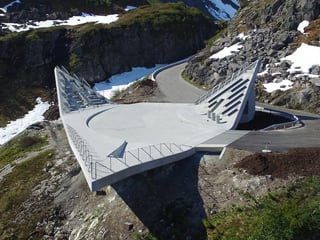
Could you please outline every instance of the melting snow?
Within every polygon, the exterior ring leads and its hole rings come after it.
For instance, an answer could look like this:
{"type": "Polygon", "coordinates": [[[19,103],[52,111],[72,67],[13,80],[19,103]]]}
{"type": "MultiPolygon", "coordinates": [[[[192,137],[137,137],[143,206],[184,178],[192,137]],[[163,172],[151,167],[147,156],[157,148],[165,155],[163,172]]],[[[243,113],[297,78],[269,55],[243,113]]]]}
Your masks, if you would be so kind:
{"type": "Polygon", "coordinates": [[[305,20],[301,22],[298,26],[297,30],[301,32],[303,35],[305,33],[304,30],[308,25],[309,27],[309,21],[305,20]]]}
{"type": "Polygon", "coordinates": [[[35,22],[31,22],[27,24],[7,23],[1,23],[4,25],[11,31],[13,32],[17,32],[26,31],[32,29],[41,28],[45,28],[55,26],[59,26],[64,25],[73,26],[82,24],[86,23],[107,24],[117,21],[119,17],[118,14],[114,14],[105,16],[95,15],[86,13],[82,13],[82,16],[74,16],[70,18],[67,20],[50,20],[35,22]]]}
{"type": "Polygon", "coordinates": [[[2,128],[0,128],[0,144],[3,144],[7,142],[27,128],[29,126],[40,121],[44,120],[44,118],[43,114],[49,109],[50,105],[48,102],[42,102],[41,98],[37,98],[36,101],[37,103],[33,110],[29,111],[24,117],[10,122],[6,127],[2,128]]]}
{"type": "Polygon", "coordinates": [[[289,80],[283,80],[279,82],[276,81],[278,80],[274,80],[274,82],[270,83],[263,84],[263,85],[266,89],[267,92],[270,93],[276,90],[286,91],[287,90],[292,88],[293,84],[293,82],[289,80]]]}
{"type": "Polygon", "coordinates": [[[250,37],[250,35],[245,35],[243,32],[239,34],[238,35],[237,37],[241,40],[245,41],[246,39],[250,37]]]}
{"type": "Polygon", "coordinates": [[[160,67],[165,66],[162,64],[157,64],[156,66],[152,68],[138,67],[134,68],[129,72],[125,72],[120,74],[114,75],[106,81],[101,82],[97,83],[94,85],[93,89],[105,97],[109,99],[110,99],[119,91],[125,90],[127,88],[133,83],[138,80],[150,74],[160,67]]]}
{"type": "Polygon", "coordinates": [[[236,52],[240,51],[240,49],[244,46],[240,44],[242,43],[237,43],[229,47],[225,47],[220,51],[216,53],[211,56],[210,55],[210,59],[222,59],[228,56],[230,56],[234,54],[236,52]]]}
{"type": "MultiPolygon", "coordinates": [[[[307,75],[311,78],[315,78],[319,77],[318,75],[310,74],[309,71],[312,66],[320,65],[320,47],[310,45],[302,43],[302,45],[292,54],[286,57],[281,59],[281,61],[288,61],[292,63],[291,67],[288,71],[291,73],[303,73],[295,76],[300,76],[307,75]]],[[[284,80],[278,83],[276,79],[274,82],[270,83],[263,84],[267,92],[272,92],[276,90],[280,90],[285,91],[293,87],[293,82],[289,80],[284,80]]],[[[260,76],[270,72],[268,65],[266,70],[258,74],[260,76]]],[[[282,73],[276,72],[271,75],[279,75],[282,73]]],[[[279,65],[279,63],[275,65],[279,65]]]]}
{"type": "Polygon", "coordinates": [[[319,59],[320,53],[320,47],[308,45],[309,44],[302,43],[302,44],[293,54],[281,59],[283,61],[287,60],[288,61],[292,62],[291,69],[290,67],[289,72],[293,73],[296,72],[302,72],[306,74],[309,74],[309,70],[312,66],[319,65],[320,65],[320,57],[319,59]]]}

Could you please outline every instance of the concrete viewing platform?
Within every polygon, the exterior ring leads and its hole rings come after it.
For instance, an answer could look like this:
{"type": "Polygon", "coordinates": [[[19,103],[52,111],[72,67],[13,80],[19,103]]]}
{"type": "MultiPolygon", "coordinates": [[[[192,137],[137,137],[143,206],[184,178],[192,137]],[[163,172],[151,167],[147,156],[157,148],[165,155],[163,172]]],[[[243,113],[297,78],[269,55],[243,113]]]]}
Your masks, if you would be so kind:
{"type": "Polygon", "coordinates": [[[65,68],[55,67],[55,74],[61,118],[65,127],[70,145],[81,167],[91,191],[96,191],[106,186],[138,173],[187,158],[195,153],[196,147],[214,140],[218,144],[217,136],[221,135],[229,130],[235,129],[240,122],[249,121],[254,117],[255,99],[253,85],[256,78],[259,61],[243,68],[230,79],[220,84],[201,97],[194,103],[157,103],[115,104],[95,93],[84,80],[80,80],[77,76],[69,74],[65,68]]]}

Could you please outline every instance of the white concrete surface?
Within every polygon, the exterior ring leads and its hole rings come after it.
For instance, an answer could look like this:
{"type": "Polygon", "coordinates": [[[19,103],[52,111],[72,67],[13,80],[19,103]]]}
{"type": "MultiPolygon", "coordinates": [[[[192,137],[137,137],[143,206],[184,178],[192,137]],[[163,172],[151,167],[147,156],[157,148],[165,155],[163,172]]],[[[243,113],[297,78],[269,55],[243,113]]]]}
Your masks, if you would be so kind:
{"type": "MultiPolygon", "coordinates": [[[[220,116],[219,120],[208,117],[209,103],[204,101],[200,104],[188,103],[141,103],[124,105],[108,103],[102,104],[95,104],[100,97],[93,94],[89,89],[81,87],[82,83],[73,77],[59,71],[64,71],[56,67],[55,72],[58,94],[58,100],[64,107],[59,109],[71,147],[83,171],[91,191],[98,191],[102,186],[108,185],[132,175],[176,161],[184,159],[195,153],[195,147],[209,140],[222,134],[232,128],[241,117],[243,106],[247,99],[245,95],[249,92],[255,78],[256,71],[242,72],[250,81],[243,92],[244,95],[234,100],[242,100],[235,114],[220,116]],[[77,108],[72,107],[74,101],[77,101],[77,108]],[[88,99],[84,94],[90,95],[92,99],[88,99]],[[67,110],[68,106],[75,110],[67,110]],[[73,93],[76,97],[70,97],[73,93]],[[68,78],[72,79],[69,83],[68,78]]],[[[236,82],[229,81],[224,87],[228,87],[236,82]]],[[[225,98],[232,94],[226,90],[225,98]]],[[[244,77],[240,73],[239,78],[244,77]]]]}

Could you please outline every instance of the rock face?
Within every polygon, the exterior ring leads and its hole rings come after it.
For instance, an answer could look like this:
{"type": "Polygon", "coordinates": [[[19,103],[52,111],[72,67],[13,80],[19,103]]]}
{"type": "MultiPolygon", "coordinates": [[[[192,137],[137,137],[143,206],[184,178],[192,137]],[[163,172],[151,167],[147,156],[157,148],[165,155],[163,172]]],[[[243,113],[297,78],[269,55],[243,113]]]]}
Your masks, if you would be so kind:
{"type": "Polygon", "coordinates": [[[208,38],[212,32],[208,25],[202,26],[197,24],[192,30],[191,26],[187,32],[176,33],[164,28],[155,29],[152,25],[148,24],[142,27],[137,25],[130,27],[130,29],[114,28],[106,30],[96,30],[93,37],[89,35],[80,42],[72,42],[73,54],[81,59],[78,63],[73,66],[73,70],[78,73],[89,81],[94,82],[105,78],[117,73],[130,70],[133,66],[152,66],[157,63],[167,63],[179,60],[191,55],[196,51],[202,48],[204,39],[208,38]]]}
{"type": "MultiPolygon", "coordinates": [[[[130,18],[130,24],[121,22],[111,25],[92,25],[69,28],[58,27],[14,34],[12,33],[0,38],[0,83],[6,82],[8,78],[20,83],[35,86],[54,85],[53,67],[57,65],[64,65],[80,76],[92,82],[101,81],[114,74],[127,71],[136,66],[152,66],[158,63],[166,63],[178,60],[191,55],[204,46],[204,40],[213,35],[218,28],[210,19],[194,9],[190,10],[183,4],[171,4],[164,10],[160,10],[158,18],[160,22],[146,22],[135,20],[135,16],[130,18]],[[174,15],[171,17],[168,9],[174,9],[174,15]],[[166,15],[163,19],[161,14],[166,15]]],[[[156,7],[148,6],[146,11],[152,15],[156,7]]],[[[131,13],[122,16],[129,19],[131,13]]]]}
{"type": "Polygon", "coordinates": [[[0,56],[0,84],[8,84],[8,78],[18,84],[25,84],[31,86],[43,86],[53,84],[52,79],[50,72],[56,64],[62,64],[68,57],[68,45],[72,40],[67,29],[55,29],[53,30],[43,30],[35,32],[27,32],[20,34],[14,35],[10,38],[5,38],[0,39],[0,47],[1,51],[0,56]]]}
{"type": "MultiPolygon", "coordinates": [[[[282,58],[292,53],[300,45],[299,40],[302,34],[297,29],[298,25],[304,20],[312,21],[319,18],[320,5],[319,1],[307,0],[302,1],[292,0],[281,1],[277,0],[273,1],[252,1],[245,7],[241,8],[237,14],[230,22],[227,31],[220,36],[213,44],[197,54],[190,60],[186,68],[186,73],[189,78],[201,84],[211,87],[221,81],[229,77],[245,63],[250,63],[258,59],[261,59],[261,72],[265,71],[264,75],[259,77],[259,83],[264,83],[288,79],[294,81],[294,88],[291,93],[275,94],[269,96],[258,89],[258,99],[261,101],[298,108],[308,109],[311,101],[313,105],[311,111],[318,112],[320,106],[315,102],[319,102],[316,85],[309,81],[310,77],[291,74],[287,71],[291,65],[290,61],[281,62],[282,58]],[[224,48],[232,46],[237,43],[241,46],[238,53],[221,59],[215,59],[209,57],[218,52],[224,48]],[[309,82],[308,86],[304,85],[305,80],[309,82]],[[239,36],[241,32],[247,37],[239,36]]],[[[319,74],[319,66],[315,66],[310,69],[310,73],[319,74]]],[[[318,41],[310,41],[311,45],[318,41]]],[[[315,32],[320,30],[316,28],[315,32]]]]}

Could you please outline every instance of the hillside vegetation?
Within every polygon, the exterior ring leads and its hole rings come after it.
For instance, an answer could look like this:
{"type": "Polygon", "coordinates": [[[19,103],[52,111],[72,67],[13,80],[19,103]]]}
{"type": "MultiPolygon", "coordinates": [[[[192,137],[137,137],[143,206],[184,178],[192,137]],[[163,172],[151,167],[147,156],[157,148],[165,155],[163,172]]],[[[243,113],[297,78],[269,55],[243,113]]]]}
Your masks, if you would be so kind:
{"type": "MultiPolygon", "coordinates": [[[[12,12],[18,10],[28,11],[32,9],[37,9],[42,8],[42,11],[47,11],[47,13],[54,12],[71,13],[75,13],[88,12],[98,14],[105,14],[110,13],[119,12],[123,11],[124,7],[129,5],[133,6],[137,6],[149,4],[149,1],[145,0],[67,0],[69,1],[63,0],[58,0],[54,1],[48,0],[23,0],[20,4],[16,4],[8,10],[12,12]]],[[[1,2],[3,6],[12,2],[11,0],[6,0],[1,2]]]]}
{"type": "Polygon", "coordinates": [[[272,239],[276,240],[281,239],[285,240],[300,239],[317,239],[320,235],[320,208],[319,204],[320,198],[320,177],[310,177],[300,183],[290,187],[285,191],[277,193],[270,193],[265,197],[259,200],[255,199],[249,192],[242,195],[249,200],[250,205],[244,207],[234,206],[228,211],[222,211],[203,222],[208,231],[208,235],[209,239],[219,239],[224,240],[235,239],[272,239]]]}
{"type": "Polygon", "coordinates": [[[88,24],[71,27],[57,27],[38,29],[17,33],[8,33],[0,38],[0,83],[1,87],[0,106],[0,126],[4,124],[10,119],[14,119],[24,114],[32,107],[32,103],[39,92],[24,92],[25,87],[47,88],[44,95],[50,95],[50,90],[54,85],[53,68],[57,65],[63,65],[90,82],[95,82],[104,80],[112,75],[129,70],[133,67],[142,66],[151,66],[155,64],[172,62],[190,56],[204,46],[204,41],[215,33],[219,27],[211,20],[196,9],[188,7],[181,3],[170,3],[166,4],[153,4],[144,6],[122,14],[117,22],[109,25],[97,24],[88,24]],[[20,91],[13,90],[19,85],[20,91]]]}

